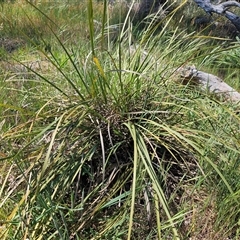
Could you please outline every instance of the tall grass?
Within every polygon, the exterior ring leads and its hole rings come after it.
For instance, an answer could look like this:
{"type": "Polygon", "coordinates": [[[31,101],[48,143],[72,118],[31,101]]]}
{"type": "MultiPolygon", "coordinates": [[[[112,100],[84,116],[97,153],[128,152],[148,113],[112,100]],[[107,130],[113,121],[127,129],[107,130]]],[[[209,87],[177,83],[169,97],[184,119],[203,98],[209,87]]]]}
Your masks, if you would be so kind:
{"type": "MultiPolygon", "coordinates": [[[[107,1],[103,0],[103,12],[99,21],[102,27],[96,32],[95,20],[97,12],[95,8],[100,3],[90,0],[85,5],[89,20],[83,23],[88,35],[88,45],[81,39],[77,46],[69,45],[61,39],[61,33],[53,22],[59,22],[59,18],[54,19],[48,14],[41,14],[42,8],[37,5],[26,5],[44,20],[49,36],[53,39],[51,49],[47,52],[37,45],[36,47],[44,56],[51,67],[47,73],[32,67],[19,60],[19,56],[13,55],[16,60],[34,75],[20,78],[14,74],[1,80],[4,84],[1,90],[4,94],[0,98],[1,159],[0,182],[0,233],[1,239],[181,239],[204,237],[214,239],[239,238],[239,144],[239,126],[238,105],[222,102],[213,95],[201,91],[195,86],[180,84],[174,69],[182,65],[203,63],[205,55],[204,48],[206,41],[178,28],[168,31],[173,15],[164,20],[167,24],[159,31],[153,23],[144,28],[132,45],[131,40],[134,34],[129,12],[123,23],[117,24],[118,34],[114,42],[106,42],[110,37],[107,1]],[[205,222],[210,223],[206,229],[205,222]],[[153,33],[156,28],[159,34],[153,33]]],[[[60,17],[64,12],[59,10],[60,17]]],[[[211,55],[214,60],[214,50],[211,55]]]]}

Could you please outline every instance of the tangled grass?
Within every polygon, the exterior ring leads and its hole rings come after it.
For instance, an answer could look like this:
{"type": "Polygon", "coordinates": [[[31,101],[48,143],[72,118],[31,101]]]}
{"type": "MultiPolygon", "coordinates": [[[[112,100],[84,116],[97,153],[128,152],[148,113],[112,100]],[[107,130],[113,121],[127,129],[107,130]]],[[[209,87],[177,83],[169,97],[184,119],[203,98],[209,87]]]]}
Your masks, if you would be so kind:
{"type": "MultiPolygon", "coordinates": [[[[88,13],[88,44],[83,40],[75,47],[62,41],[61,34],[50,28],[50,32],[55,40],[47,50],[37,45],[37,52],[46,58],[51,66],[46,72],[24,63],[18,55],[11,56],[32,75],[1,72],[2,80],[0,106],[1,115],[0,122],[1,136],[0,155],[1,159],[0,182],[0,239],[185,239],[239,239],[239,148],[239,120],[238,105],[224,102],[194,86],[180,84],[174,72],[177,67],[187,63],[203,63],[206,53],[202,54],[206,41],[179,29],[167,32],[167,25],[155,36],[156,23],[150,24],[138,37],[138,43],[132,45],[133,33],[131,22],[126,18],[115,42],[104,42],[110,39],[106,0],[103,5],[102,25],[97,35],[94,28],[95,10],[95,1],[88,1],[85,9],[88,13]]],[[[213,50],[206,61],[215,61],[213,50]]],[[[43,15],[47,23],[52,22],[51,16],[43,15]]],[[[165,21],[170,25],[171,17],[165,21]]],[[[36,5],[35,10],[40,11],[36,5]]]]}

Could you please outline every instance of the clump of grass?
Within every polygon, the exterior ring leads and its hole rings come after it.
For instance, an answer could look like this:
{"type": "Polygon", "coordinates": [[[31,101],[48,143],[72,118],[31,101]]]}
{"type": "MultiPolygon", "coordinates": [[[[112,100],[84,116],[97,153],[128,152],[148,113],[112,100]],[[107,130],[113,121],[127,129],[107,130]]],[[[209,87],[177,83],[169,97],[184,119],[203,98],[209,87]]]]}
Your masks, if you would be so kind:
{"type": "MultiPolygon", "coordinates": [[[[234,211],[224,225],[220,226],[231,209],[239,209],[238,163],[239,151],[239,118],[235,110],[236,106],[221,102],[196,88],[179,84],[174,73],[176,68],[187,63],[194,63],[196,53],[199,48],[203,49],[205,42],[179,29],[169,32],[164,29],[154,36],[155,23],[146,28],[140,36],[138,42],[131,46],[132,24],[126,18],[115,45],[107,44],[108,48],[104,51],[106,36],[105,25],[101,24],[100,35],[97,39],[94,31],[95,7],[97,3],[88,0],[88,10],[89,44],[70,48],[51,27],[49,31],[56,41],[48,53],[40,49],[52,67],[48,73],[33,68],[23,63],[24,67],[35,74],[33,78],[14,79],[23,86],[17,92],[22,94],[14,101],[1,97],[0,120],[2,132],[0,153],[2,166],[6,171],[0,171],[2,184],[0,191],[0,218],[1,222],[0,235],[2,239],[42,238],[77,239],[143,239],[182,239],[204,233],[201,229],[202,225],[197,222],[209,209],[216,212],[210,226],[216,236],[227,236],[234,235],[237,240],[239,233],[238,212],[234,211]],[[199,204],[202,193],[207,201],[199,204]],[[196,208],[201,214],[194,219],[196,208]],[[221,203],[227,203],[227,207],[223,208],[221,203]],[[12,184],[12,180],[16,175],[16,181],[12,184]]],[[[6,81],[2,90],[13,97],[17,89],[6,81]]],[[[107,24],[107,4],[104,0],[103,9],[104,15],[100,22],[107,24]]]]}

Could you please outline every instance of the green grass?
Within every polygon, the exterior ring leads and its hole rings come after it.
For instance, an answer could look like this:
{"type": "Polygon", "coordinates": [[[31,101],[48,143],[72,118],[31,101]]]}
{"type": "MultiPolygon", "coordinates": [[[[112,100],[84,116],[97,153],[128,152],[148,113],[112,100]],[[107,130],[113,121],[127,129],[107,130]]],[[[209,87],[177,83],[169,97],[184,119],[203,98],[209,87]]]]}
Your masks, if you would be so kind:
{"type": "Polygon", "coordinates": [[[15,25],[3,31],[9,38],[22,37],[26,43],[10,54],[3,53],[5,61],[1,61],[0,132],[0,239],[190,239],[239,239],[240,180],[239,167],[240,146],[239,139],[239,104],[227,102],[194,86],[181,84],[174,70],[180,66],[193,64],[209,72],[216,71],[223,66],[231,68],[233,61],[236,65],[237,44],[223,50],[212,43],[210,37],[203,38],[180,27],[173,28],[174,11],[159,24],[159,29],[153,21],[140,32],[127,18],[118,24],[116,15],[111,19],[105,2],[90,1],[80,4],[62,1],[58,6],[49,6],[47,2],[35,6],[25,3],[3,4],[1,16],[5,26],[15,18],[15,25]],[[27,21],[35,32],[28,38],[27,21]],[[82,32],[75,33],[75,26],[81,26],[82,32]],[[18,11],[17,15],[8,14],[9,10],[18,11]],[[64,35],[62,29],[68,29],[68,34],[64,35]],[[218,56],[227,56],[223,62],[218,56]],[[112,39],[111,28],[116,30],[112,39]]]}

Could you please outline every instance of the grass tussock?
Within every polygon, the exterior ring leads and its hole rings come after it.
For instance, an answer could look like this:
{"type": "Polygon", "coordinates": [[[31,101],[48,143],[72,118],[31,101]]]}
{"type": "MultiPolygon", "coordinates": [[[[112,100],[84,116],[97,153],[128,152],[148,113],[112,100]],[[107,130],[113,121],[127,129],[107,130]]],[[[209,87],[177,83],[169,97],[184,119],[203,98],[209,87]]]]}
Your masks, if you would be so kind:
{"type": "MultiPolygon", "coordinates": [[[[15,25],[6,34],[14,36],[15,31],[26,34],[22,19],[30,22],[34,30],[36,25],[47,28],[35,44],[30,38],[25,46],[9,54],[5,52],[1,62],[0,129],[0,239],[186,239],[239,239],[240,180],[239,167],[240,146],[239,139],[239,105],[227,102],[194,86],[181,84],[175,71],[178,67],[189,64],[215,66],[215,71],[226,61],[213,65],[220,60],[216,57],[230,51],[233,60],[237,49],[235,45],[225,50],[209,43],[210,37],[202,38],[179,27],[173,30],[171,25],[175,12],[164,19],[167,25],[157,27],[155,19],[147,17],[149,22],[140,32],[132,23],[130,12],[119,25],[112,25],[107,1],[89,1],[73,5],[64,1],[56,8],[51,8],[44,2],[35,5],[25,2],[3,4],[2,8],[20,11],[24,8],[25,14],[19,15],[15,25]],[[78,39],[74,28],[79,20],[84,27],[78,39]],[[113,39],[110,30],[117,27],[117,34],[113,39]],[[70,30],[63,40],[61,29],[70,30]],[[100,27],[96,31],[96,19],[100,27]],[[20,8],[12,9],[18,3],[20,8]]],[[[5,25],[10,17],[6,12],[0,13],[5,25]]]]}

